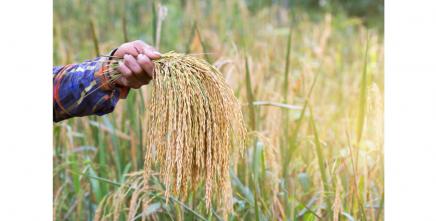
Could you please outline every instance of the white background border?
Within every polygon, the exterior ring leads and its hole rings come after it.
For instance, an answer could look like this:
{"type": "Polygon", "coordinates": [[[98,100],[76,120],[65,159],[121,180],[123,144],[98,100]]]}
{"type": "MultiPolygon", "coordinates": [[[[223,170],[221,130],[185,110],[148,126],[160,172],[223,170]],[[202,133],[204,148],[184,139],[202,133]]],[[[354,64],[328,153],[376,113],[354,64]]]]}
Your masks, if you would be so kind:
{"type": "Polygon", "coordinates": [[[436,91],[436,1],[425,1],[385,0],[385,7],[385,90],[385,208],[386,220],[436,220],[436,91]]]}
{"type": "Polygon", "coordinates": [[[0,76],[0,205],[0,220],[4,221],[21,220],[43,221],[52,220],[52,102],[52,1],[32,1],[13,0],[0,2],[0,76]]]}

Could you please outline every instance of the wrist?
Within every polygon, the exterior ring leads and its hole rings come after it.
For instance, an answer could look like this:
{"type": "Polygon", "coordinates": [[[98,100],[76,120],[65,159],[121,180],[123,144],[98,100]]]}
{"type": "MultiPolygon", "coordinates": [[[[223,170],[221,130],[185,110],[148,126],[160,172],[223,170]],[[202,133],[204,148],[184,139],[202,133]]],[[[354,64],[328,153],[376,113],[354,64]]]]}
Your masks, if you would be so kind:
{"type": "Polygon", "coordinates": [[[110,73],[112,72],[111,69],[111,67],[113,60],[111,61],[112,60],[105,58],[101,58],[106,60],[101,60],[101,66],[94,74],[95,79],[96,77],[97,82],[99,85],[101,90],[106,91],[110,91],[114,90],[115,86],[114,80],[111,78],[113,78],[110,73]]]}

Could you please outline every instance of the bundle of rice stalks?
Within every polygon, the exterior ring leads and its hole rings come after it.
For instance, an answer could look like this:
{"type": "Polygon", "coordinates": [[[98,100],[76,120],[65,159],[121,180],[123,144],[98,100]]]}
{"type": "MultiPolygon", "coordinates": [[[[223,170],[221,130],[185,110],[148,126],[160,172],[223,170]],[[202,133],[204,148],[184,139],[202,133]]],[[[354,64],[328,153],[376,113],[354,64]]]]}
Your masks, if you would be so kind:
{"type": "MultiPolygon", "coordinates": [[[[199,184],[204,182],[205,188],[205,204],[208,209],[211,205],[213,193],[217,193],[218,205],[223,210],[231,210],[232,198],[229,170],[231,153],[236,152],[235,147],[243,147],[246,134],[240,105],[229,86],[228,86],[219,70],[205,61],[193,56],[170,52],[163,55],[160,59],[153,61],[155,66],[154,79],[151,84],[152,90],[151,98],[148,104],[148,109],[146,118],[147,128],[144,135],[146,140],[144,171],[143,180],[148,181],[151,173],[152,162],[157,162],[161,179],[165,185],[165,197],[168,202],[170,195],[178,196],[184,199],[190,191],[196,191],[199,184]]],[[[147,182],[144,183],[144,191],[147,191],[147,182]]]]}
{"type": "Polygon", "coordinates": [[[188,186],[195,188],[203,178],[205,179],[206,205],[210,206],[212,192],[222,192],[222,188],[229,185],[229,159],[231,151],[231,135],[238,141],[243,141],[245,136],[245,130],[240,106],[231,89],[226,83],[221,73],[213,66],[201,59],[192,56],[174,53],[168,53],[155,62],[155,74],[152,86],[152,92],[148,115],[147,148],[144,168],[146,177],[152,161],[152,149],[156,149],[157,161],[160,165],[160,169],[166,188],[165,196],[168,198],[170,191],[183,197],[186,195],[188,186]]]}

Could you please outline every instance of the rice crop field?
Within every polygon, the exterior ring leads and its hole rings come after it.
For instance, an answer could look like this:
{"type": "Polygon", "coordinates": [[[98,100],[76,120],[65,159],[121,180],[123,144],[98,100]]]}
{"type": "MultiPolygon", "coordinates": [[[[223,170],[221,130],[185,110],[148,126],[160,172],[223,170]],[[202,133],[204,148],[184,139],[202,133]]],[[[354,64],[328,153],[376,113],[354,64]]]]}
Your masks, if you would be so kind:
{"type": "MultiPolygon", "coordinates": [[[[300,6],[292,7],[280,1],[217,0],[203,1],[154,1],[132,0],[114,1],[54,0],[53,5],[53,64],[60,65],[79,62],[106,54],[124,42],[140,39],[156,47],[163,53],[174,51],[204,59],[218,69],[240,103],[247,132],[247,139],[242,154],[231,154],[229,169],[231,186],[215,190],[232,193],[232,211],[224,214],[218,198],[212,198],[210,210],[205,197],[206,185],[200,182],[196,189],[187,189],[184,198],[171,193],[166,199],[165,180],[159,174],[159,168],[154,164],[147,181],[150,187],[148,192],[137,191],[145,184],[137,181],[143,176],[144,162],[150,137],[147,114],[152,92],[152,86],[144,86],[137,90],[131,90],[126,100],[120,100],[114,112],[108,115],[76,118],[53,124],[53,220],[141,220],[144,213],[148,220],[384,220],[384,195],[383,136],[384,68],[383,18],[374,23],[339,11],[315,10],[300,6]],[[147,207],[138,207],[131,198],[147,197],[147,207]],[[133,213],[130,207],[139,208],[133,213]],[[119,207],[113,208],[114,201],[119,207]]],[[[226,114],[236,114],[230,103],[226,114]]]]}

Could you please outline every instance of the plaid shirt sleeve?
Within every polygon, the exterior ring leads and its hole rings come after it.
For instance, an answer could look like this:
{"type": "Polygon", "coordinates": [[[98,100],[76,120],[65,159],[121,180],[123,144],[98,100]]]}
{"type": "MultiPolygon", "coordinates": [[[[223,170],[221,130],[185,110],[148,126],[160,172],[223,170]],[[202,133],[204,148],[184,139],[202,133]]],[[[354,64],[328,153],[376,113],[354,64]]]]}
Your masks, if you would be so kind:
{"type": "Polygon", "coordinates": [[[112,112],[119,99],[127,96],[128,92],[127,88],[114,87],[110,82],[107,73],[109,65],[106,57],[97,57],[97,58],[77,64],[73,64],[53,67],[53,109],[54,121],[58,122],[72,117],[92,115],[103,115],[112,112]]]}

